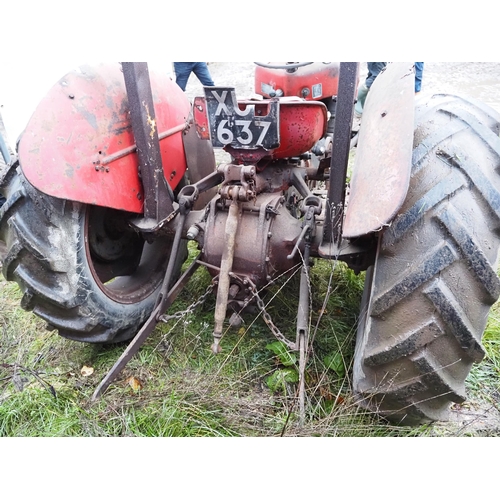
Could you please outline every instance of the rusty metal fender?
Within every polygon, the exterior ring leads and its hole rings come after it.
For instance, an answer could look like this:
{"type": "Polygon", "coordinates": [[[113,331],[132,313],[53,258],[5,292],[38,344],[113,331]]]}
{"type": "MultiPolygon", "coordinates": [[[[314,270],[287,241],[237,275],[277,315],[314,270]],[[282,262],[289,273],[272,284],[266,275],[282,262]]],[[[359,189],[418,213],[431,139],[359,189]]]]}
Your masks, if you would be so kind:
{"type": "MultiPolygon", "coordinates": [[[[37,107],[20,139],[19,148],[19,157],[22,170],[29,182],[44,193],[59,198],[139,213],[143,212],[143,187],[140,179],[136,147],[132,130],[124,79],[119,63],[83,67],[69,73],[56,83],[37,107]]],[[[164,176],[173,190],[183,178],[186,168],[186,161],[182,135],[187,126],[190,110],[189,100],[180,88],[163,72],[150,72],[150,76],[155,112],[155,126],[158,132],[164,176]]]]}
{"type": "Polygon", "coordinates": [[[391,222],[406,198],[410,180],[414,123],[414,63],[391,63],[377,78],[370,89],[365,103],[351,182],[350,192],[343,229],[343,238],[354,238],[378,231],[391,222]]]}

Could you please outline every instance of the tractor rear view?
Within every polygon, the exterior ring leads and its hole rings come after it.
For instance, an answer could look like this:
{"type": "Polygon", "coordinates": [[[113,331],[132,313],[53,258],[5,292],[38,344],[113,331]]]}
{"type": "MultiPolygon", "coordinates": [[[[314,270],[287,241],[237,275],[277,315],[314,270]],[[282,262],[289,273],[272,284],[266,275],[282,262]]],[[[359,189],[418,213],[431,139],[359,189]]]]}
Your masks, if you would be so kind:
{"type": "Polygon", "coordinates": [[[437,95],[415,102],[413,63],[393,63],[375,80],[365,105],[352,175],[348,174],[353,111],[359,75],[359,63],[256,63],[255,90],[262,98],[238,100],[232,87],[208,87],[192,104],[170,79],[149,72],[146,63],[124,63],[82,68],[63,77],[38,106],[19,141],[16,154],[4,155],[6,165],[0,178],[0,194],[6,198],[0,210],[0,238],[6,249],[2,265],[5,278],[17,282],[24,294],[20,306],[35,313],[67,339],[99,343],[132,341],[96,390],[94,398],[102,394],[144,342],[197,269],[205,266],[212,278],[211,290],[216,294],[212,350],[220,353],[227,324],[238,324],[242,316],[259,309],[275,337],[300,355],[302,391],[304,387],[303,369],[310,345],[310,266],[313,259],[339,259],[357,272],[367,272],[361,305],[352,380],[359,404],[394,422],[408,424],[445,419],[452,403],[465,401],[465,380],[473,364],[485,355],[481,341],[490,308],[500,295],[500,281],[496,274],[500,235],[500,116],[486,105],[459,96],[437,95]],[[281,275],[301,266],[295,338],[286,338],[264,309],[261,291],[281,275]],[[200,253],[182,273],[188,240],[195,241],[200,253]],[[231,160],[215,165],[213,147],[229,152],[231,160]]]}

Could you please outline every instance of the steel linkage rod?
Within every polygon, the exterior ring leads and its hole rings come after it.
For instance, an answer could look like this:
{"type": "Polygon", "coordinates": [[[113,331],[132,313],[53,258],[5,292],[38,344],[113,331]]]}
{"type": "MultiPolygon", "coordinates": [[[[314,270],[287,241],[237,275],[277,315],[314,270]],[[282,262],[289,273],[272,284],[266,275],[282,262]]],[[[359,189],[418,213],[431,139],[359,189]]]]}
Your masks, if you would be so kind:
{"type": "Polygon", "coordinates": [[[172,288],[164,301],[160,302],[136,336],[101,382],[95,391],[91,399],[94,402],[109,386],[134,355],[136,354],[144,342],[157,325],[159,318],[170,306],[191,277],[200,265],[200,261],[195,260],[172,288]]]}
{"type": "Polygon", "coordinates": [[[123,71],[129,106],[132,126],[139,160],[139,165],[144,191],[144,218],[159,222],[171,214],[174,210],[173,205],[174,195],[164,176],[163,170],[151,87],[147,63],[141,62],[122,62],[123,71]]]}
{"type": "Polygon", "coordinates": [[[297,340],[296,344],[299,351],[299,410],[300,426],[303,427],[305,420],[305,372],[307,357],[307,351],[309,339],[309,321],[310,299],[310,285],[309,281],[310,277],[309,273],[310,267],[309,263],[310,255],[310,241],[307,241],[304,248],[303,263],[300,280],[299,299],[299,304],[297,318],[297,340]]]}
{"type": "Polygon", "coordinates": [[[107,388],[131,359],[138,351],[144,342],[157,325],[160,317],[173,302],[192,275],[199,266],[199,263],[195,260],[171,289],[167,295],[167,293],[174,271],[180,244],[182,231],[184,226],[185,214],[180,214],[181,220],[177,228],[173,243],[169,261],[163,283],[154,308],[149,318],[96,389],[92,397],[92,401],[95,401],[107,388]]]}
{"type": "Polygon", "coordinates": [[[357,85],[359,63],[355,62],[340,63],[340,70],[336,112],[334,127],[331,162],[330,167],[330,183],[328,195],[326,217],[323,235],[323,242],[339,242],[342,232],[342,224],[344,211],[346,180],[350,146],[354,104],[357,85]]]}
{"type": "Polygon", "coordinates": [[[230,205],[225,228],[225,242],[221,262],[215,312],[215,323],[213,335],[214,341],[212,347],[212,351],[217,354],[221,349],[219,344],[222,336],[223,324],[226,315],[230,282],[230,278],[229,274],[232,270],[236,240],[236,235],[241,209],[239,204],[236,200],[232,200],[230,205]]]}

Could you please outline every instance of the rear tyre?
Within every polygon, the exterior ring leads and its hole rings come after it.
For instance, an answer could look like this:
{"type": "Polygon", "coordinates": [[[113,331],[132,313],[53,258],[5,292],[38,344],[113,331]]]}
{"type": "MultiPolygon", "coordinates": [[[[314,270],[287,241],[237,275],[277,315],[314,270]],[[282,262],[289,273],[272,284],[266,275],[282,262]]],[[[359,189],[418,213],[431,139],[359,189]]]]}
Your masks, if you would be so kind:
{"type": "Polygon", "coordinates": [[[481,343],[490,308],[500,296],[500,281],[496,274],[500,241],[500,114],[477,102],[453,96],[436,95],[417,107],[412,173],[407,199],[392,224],[380,237],[375,265],[368,272],[356,347],[353,378],[354,389],[361,405],[396,423],[411,425],[432,420],[446,420],[451,403],[462,403],[466,399],[465,380],[473,363],[481,361],[485,353],[481,343]]]}
{"type": "MultiPolygon", "coordinates": [[[[132,214],[95,206],[57,199],[46,195],[35,189],[25,178],[16,163],[8,171],[0,185],[0,191],[7,199],[0,211],[0,240],[5,241],[6,251],[3,261],[3,273],[6,279],[17,282],[23,293],[21,307],[33,312],[59,331],[62,336],[73,340],[96,343],[120,342],[132,338],[146,321],[152,311],[163,279],[170,254],[171,239],[163,237],[150,244],[128,227],[127,220],[132,214]]],[[[186,254],[180,252],[177,264],[179,269],[186,254]]]]}

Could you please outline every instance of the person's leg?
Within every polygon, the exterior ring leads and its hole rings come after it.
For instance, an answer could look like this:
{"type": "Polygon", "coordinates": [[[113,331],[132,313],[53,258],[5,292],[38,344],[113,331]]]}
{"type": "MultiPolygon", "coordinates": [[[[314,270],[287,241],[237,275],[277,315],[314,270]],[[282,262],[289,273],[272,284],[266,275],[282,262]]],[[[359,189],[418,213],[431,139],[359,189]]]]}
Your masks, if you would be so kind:
{"type": "Polygon", "coordinates": [[[384,70],[387,65],[387,62],[369,62],[367,63],[368,71],[368,75],[364,85],[369,88],[370,88],[374,80],[375,80],[382,70],[384,70]]]}
{"type": "Polygon", "coordinates": [[[9,149],[0,132],[0,174],[2,171],[2,166],[6,165],[10,163],[10,154],[9,149]]]}
{"type": "Polygon", "coordinates": [[[196,62],[193,68],[193,71],[202,84],[206,86],[213,86],[215,85],[210,74],[208,67],[206,62],[196,62]]]}
{"type": "Polygon", "coordinates": [[[415,93],[417,93],[421,91],[422,80],[424,64],[423,62],[415,62],[415,93]]]}
{"type": "Polygon", "coordinates": [[[387,63],[385,62],[368,62],[367,65],[368,70],[368,74],[366,79],[364,83],[359,86],[355,108],[355,112],[358,116],[362,114],[365,101],[370,88],[373,82],[380,73],[386,67],[387,63]]]}
{"type": "Polygon", "coordinates": [[[174,69],[176,76],[176,82],[183,91],[185,91],[188,80],[191,73],[193,69],[193,62],[174,62],[174,69]]]}
{"type": "Polygon", "coordinates": [[[362,115],[364,105],[369,89],[363,82],[359,87],[356,99],[355,109],[355,113],[358,115],[362,115]]]}

